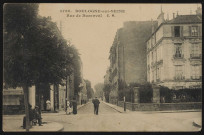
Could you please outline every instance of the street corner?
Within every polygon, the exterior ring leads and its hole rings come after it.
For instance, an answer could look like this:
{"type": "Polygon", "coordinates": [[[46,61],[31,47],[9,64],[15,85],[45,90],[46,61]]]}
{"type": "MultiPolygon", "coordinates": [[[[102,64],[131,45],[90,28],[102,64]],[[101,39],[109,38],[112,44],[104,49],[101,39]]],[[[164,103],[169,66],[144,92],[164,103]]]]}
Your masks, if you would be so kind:
{"type": "Polygon", "coordinates": [[[200,128],[202,127],[202,119],[200,118],[195,118],[193,121],[193,126],[200,128]]]}
{"type": "Polygon", "coordinates": [[[63,131],[64,127],[62,124],[55,122],[48,121],[46,122],[45,122],[41,125],[43,126],[34,126],[29,130],[32,132],[39,132],[37,131],[42,132],[48,131],[51,132],[58,132],[63,131]]]}

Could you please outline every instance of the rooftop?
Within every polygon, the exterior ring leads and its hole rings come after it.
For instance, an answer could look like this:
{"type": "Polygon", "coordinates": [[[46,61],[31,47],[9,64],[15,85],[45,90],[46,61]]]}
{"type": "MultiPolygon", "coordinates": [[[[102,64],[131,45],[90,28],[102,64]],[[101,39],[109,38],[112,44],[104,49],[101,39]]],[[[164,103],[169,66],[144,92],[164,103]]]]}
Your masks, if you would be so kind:
{"type": "Polygon", "coordinates": [[[173,19],[166,22],[167,24],[182,23],[202,23],[202,16],[200,15],[179,15],[173,19]]]}

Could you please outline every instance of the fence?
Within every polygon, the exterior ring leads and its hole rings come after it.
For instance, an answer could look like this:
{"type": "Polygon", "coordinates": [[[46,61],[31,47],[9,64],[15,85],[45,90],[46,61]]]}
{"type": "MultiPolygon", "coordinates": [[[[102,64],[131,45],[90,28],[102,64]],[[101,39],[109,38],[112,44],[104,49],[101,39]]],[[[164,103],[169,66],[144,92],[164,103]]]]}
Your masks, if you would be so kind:
{"type": "MultiPolygon", "coordinates": [[[[133,111],[157,111],[174,110],[187,110],[202,109],[202,102],[191,102],[185,103],[187,102],[181,103],[134,103],[126,102],[126,108],[133,111]]],[[[124,107],[124,102],[122,101],[118,101],[118,106],[123,107],[124,107]]]]}

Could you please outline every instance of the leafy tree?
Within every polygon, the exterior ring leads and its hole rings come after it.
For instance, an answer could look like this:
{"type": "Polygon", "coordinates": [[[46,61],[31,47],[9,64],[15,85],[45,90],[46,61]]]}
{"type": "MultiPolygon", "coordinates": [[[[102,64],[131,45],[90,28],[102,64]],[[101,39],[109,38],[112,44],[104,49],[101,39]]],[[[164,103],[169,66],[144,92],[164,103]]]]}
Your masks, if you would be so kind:
{"type": "Polygon", "coordinates": [[[105,97],[106,101],[109,102],[109,95],[111,91],[112,87],[111,84],[104,84],[103,90],[105,97]]]}
{"type": "Polygon", "coordinates": [[[74,88],[75,92],[74,90],[75,95],[79,94],[77,93],[81,91],[83,87],[80,87],[81,82],[82,84],[82,78],[83,80],[81,73],[81,62],[80,55],[77,49],[73,46],[71,46],[71,52],[73,55],[72,61],[74,74],[74,88]]]}
{"type": "Polygon", "coordinates": [[[94,96],[94,92],[92,87],[91,86],[91,82],[89,80],[85,80],[87,92],[87,98],[89,99],[93,97],[94,96]]]}
{"type": "Polygon", "coordinates": [[[75,50],[71,46],[67,46],[66,40],[64,40],[55,23],[51,22],[48,18],[38,17],[37,18],[38,4],[5,4],[4,7],[4,80],[7,86],[12,87],[23,87],[25,101],[26,123],[26,131],[29,131],[29,122],[28,99],[28,87],[36,84],[37,91],[40,95],[42,91],[50,84],[63,84],[62,80],[73,71],[72,65],[74,65],[74,60],[69,54],[74,54],[74,57],[79,57],[75,50]]]}
{"type": "Polygon", "coordinates": [[[5,80],[7,86],[16,87],[18,86],[23,87],[25,102],[26,122],[26,131],[29,131],[29,121],[28,100],[28,87],[34,84],[34,82],[32,78],[32,69],[28,68],[30,61],[29,63],[30,57],[30,53],[27,48],[28,44],[26,44],[24,38],[29,31],[30,27],[32,27],[33,23],[34,23],[36,18],[37,18],[38,8],[38,4],[5,4],[4,7],[4,51],[5,49],[4,56],[4,82],[5,80]]]}
{"type": "Polygon", "coordinates": [[[103,97],[103,90],[104,84],[103,83],[99,83],[94,86],[95,92],[95,96],[99,97],[103,97]]]}

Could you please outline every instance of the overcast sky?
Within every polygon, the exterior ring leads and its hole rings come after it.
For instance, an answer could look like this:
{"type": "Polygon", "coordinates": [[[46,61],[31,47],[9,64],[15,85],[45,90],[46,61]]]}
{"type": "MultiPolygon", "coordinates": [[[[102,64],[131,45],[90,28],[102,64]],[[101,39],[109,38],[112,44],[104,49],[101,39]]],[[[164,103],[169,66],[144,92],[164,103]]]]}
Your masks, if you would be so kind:
{"type": "MultiPolygon", "coordinates": [[[[62,33],[65,39],[70,40],[76,47],[81,55],[83,66],[83,74],[84,78],[90,80],[93,88],[95,84],[105,81],[103,78],[110,63],[108,59],[109,55],[109,51],[113,41],[116,32],[118,28],[122,27],[124,21],[137,21],[156,20],[161,11],[161,4],[64,4],[53,4],[45,3],[40,5],[39,10],[39,14],[42,16],[51,16],[53,21],[59,23],[59,21],[62,21],[62,33]],[[79,17],[67,17],[67,14],[74,15],[78,14],[74,11],[77,10],[125,10],[125,13],[115,13],[115,17],[108,17],[103,13],[103,17],[99,18],[93,17],[85,17],[87,18],[79,17]],[[59,10],[70,10],[70,13],[63,13],[59,10]]],[[[184,14],[195,14],[195,10],[197,9],[197,6],[201,7],[201,5],[195,4],[162,4],[162,9],[165,14],[165,19],[168,13],[171,20],[173,13],[184,14]]],[[[90,13],[93,14],[102,14],[100,13],[90,13]]],[[[90,14],[89,12],[85,14],[90,14]]],[[[84,13],[79,13],[80,14],[84,13]]]]}

